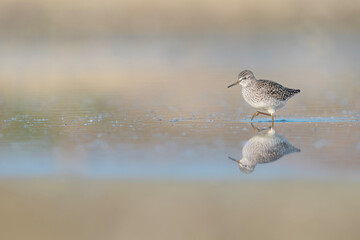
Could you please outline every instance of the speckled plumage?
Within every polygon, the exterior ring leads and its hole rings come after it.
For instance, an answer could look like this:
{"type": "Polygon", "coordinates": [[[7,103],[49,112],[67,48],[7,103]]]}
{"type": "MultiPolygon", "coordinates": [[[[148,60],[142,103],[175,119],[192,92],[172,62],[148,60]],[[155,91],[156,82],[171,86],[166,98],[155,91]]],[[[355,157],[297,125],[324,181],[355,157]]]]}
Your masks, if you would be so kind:
{"type": "Polygon", "coordinates": [[[287,88],[275,82],[268,80],[257,80],[255,79],[242,88],[242,94],[246,102],[250,104],[251,106],[260,110],[264,110],[270,113],[274,113],[278,109],[284,106],[289,99],[294,95],[301,91],[299,90],[287,88]]]}
{"type": "Polygon", "coordinates": [[[273,98],[279,101],[286,101],[295,94],[300,92],[300,90],[287,88],[275,82],[268,80],[257,80],[255,83],[255,89],[251,89],[255,92],[260,90],[263,95],[263,97],[268,98],[273,98]]]}
{"type": "Polygon", "coordinates": [[[242,94],[246,102],[250,104],[254,108],[265,111],[272,115],[276,110],[284,106],[289,99],[296,94],[301,91],[298,89],[291,89],[283,86],[273,81],[269,80],[257,80],[252,72],[248,70],[244,70],[239,74],[238,81],[227,88],[234,86],[238,84],[242,85],[242,94]]]}
{"type": "Polygon", "coordinates": [[[240,160],[231,159],[239,163],[240,170],[245,173],[251,173],[254,169],[257,164],[267,163],[272,162],[277,160],[285,155],[295,152],[300,152],[300,150],[289,143],[286,138],[281,135],[276,133],[274,129],[271,129],[265,132],[261,132],[253,137],[247,141],[242,150],[242,159],[240,160]]]}

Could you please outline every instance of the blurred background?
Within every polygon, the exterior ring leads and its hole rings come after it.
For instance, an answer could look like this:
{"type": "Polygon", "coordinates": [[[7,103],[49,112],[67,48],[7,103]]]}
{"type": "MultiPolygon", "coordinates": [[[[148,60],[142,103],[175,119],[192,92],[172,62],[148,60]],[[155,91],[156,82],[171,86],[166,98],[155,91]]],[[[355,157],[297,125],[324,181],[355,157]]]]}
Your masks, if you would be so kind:
{"type": "MultiPolygon", "coordinates": [[[[360,79],[360,2],[352,0],[299,1],[295,0],[264,1],[234,0],[131,1],[99,0],[78,1],[62,0],[1,0],[0,8],[0,231],[5,239],[178,239],[260,238],[277,239],[358,239],[360,232],[355,223],[360,220],[359,194],[360,146],[360,104],[359,99],[360,79]],[[260,164],[250,176],[240,172],[237,165],[227,157],[241,158],[243,145],[256,134],[248,121],[254,111],[241,97],[241,87],[226,89],[228,85],[236,81],[238,73],[246,69],[252,70],[257,78],[274,80],[288,87],[301,89],[301,93],[289,101],[286,107],[277,112],[276,130],[301,151],[273,163],[260,164]]],[[[267,127],[266,119],[257,119],[259,127],[267,127]]]]}

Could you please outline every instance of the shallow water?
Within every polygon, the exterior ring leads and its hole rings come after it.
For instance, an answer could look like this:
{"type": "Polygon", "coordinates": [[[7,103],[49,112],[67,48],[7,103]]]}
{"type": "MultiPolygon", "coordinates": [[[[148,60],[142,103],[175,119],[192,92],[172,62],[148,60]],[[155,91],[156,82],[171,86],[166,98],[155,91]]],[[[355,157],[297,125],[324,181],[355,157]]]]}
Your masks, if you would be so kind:
{"type": "MultiPolygon", "coordinates": [[[[113,106],[113,101],[99,96],[95,99],[76,95],[68,98],[74,100],[72,107],[61,102],[59,98],[41,107],[36,103],[27,102],[19,103],[24,109],[20,112],[13,112],[10,106],[3,114],[0,144],[0,150],[2,155],[0,173],[2,178],[15,177],[72,175],[93,178],[140,179],[262,179],[282,179],[287,178],[303,180],[337,178],[359,180],[360,126],[360,114],[356,112],[342,112],[339,117],[295,117],[277,117],[273,129],[293,145],[299,148],[301,152],[288,155],[277,161],[266,164],[259,164],[251,176],[245,175],[237,170],[236,164],[227,160],[228,156],[240,159],[242,155],[242,149],[248,140],[266,130],[271,124],[267,118],[256,118],[251,123],[249,115],[218,112],[207,115],[197,113],[181,116],[174,111],[167,115],[143,106],[138,109],[128,109],[123,112],[121,106],[113,106]]],[[[311,114],[306,110],[298,110],[294,116],[307,116],[311,114]]]]}
{"type": "Polygon", "coordinates": [[[359,196],[360,166],[360,109],[358,94],[360,74],[356,68],[359,57],[358,34],[347,36],[295,36],[291,35],[241,38],[237,36],[195,38],[162,38],[101,40],[73,45],[54,43],[16,46],[12,43],[3,43],[0,71],[0,232],[8,239],[98,239],[221,239],[225,238],[310,239],[358,239],[360,232],[354,223],[360,220],[359,196]],[[274,126],[270,131],[270,119],[259,117],[250,122],[254,110],[245,103],[240,94],[241,87],[225,88],[235,81],[239,71],[246,68],[252,69],[257,77],[274,80],[287,86],[301,89],[301,93],[290,100],[284,108],[277,111],[274,126]],[[247,161],[243,165],[236,162],[245,157],[247,161]]]}

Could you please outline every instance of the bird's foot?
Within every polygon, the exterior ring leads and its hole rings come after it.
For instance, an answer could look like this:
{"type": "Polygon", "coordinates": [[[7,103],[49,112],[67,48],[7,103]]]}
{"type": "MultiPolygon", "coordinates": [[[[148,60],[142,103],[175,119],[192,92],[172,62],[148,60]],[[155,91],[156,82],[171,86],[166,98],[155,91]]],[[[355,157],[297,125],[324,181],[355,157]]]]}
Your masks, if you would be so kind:
{"type": "Polygon", "coordinates": [[[251,118],[251,121],[257,116],[261,113],[257,111],[257,112],[254,113],[251,118]]]}
{"type": "Polygon", "coordinates": [[[259,128],[255,125],[252,123],[250,123],[252,128],[256,131],[259,132],[266,130],[270,130],[275,126],[272,125],[268,127],[260,128],[259,128]]]}
{"type": "Polygon", "coordinates": [[[252,115],[251,120],[252,120],[257,116],[260,114],[268,116],[273,116],[271,114],[260,112],[258,111],[256,112],[252,115]]]}

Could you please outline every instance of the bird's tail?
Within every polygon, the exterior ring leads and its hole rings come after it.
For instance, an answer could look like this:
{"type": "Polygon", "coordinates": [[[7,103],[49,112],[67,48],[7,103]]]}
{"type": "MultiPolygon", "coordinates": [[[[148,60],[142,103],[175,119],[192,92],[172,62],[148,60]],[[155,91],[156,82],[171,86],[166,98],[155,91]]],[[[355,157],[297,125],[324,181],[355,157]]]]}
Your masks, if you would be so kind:
{"type": "Polygon", "coordinates": [[[292,96],[300,92],[300,89],[289,89],[290,95],[291,96],[292,96]]]}

